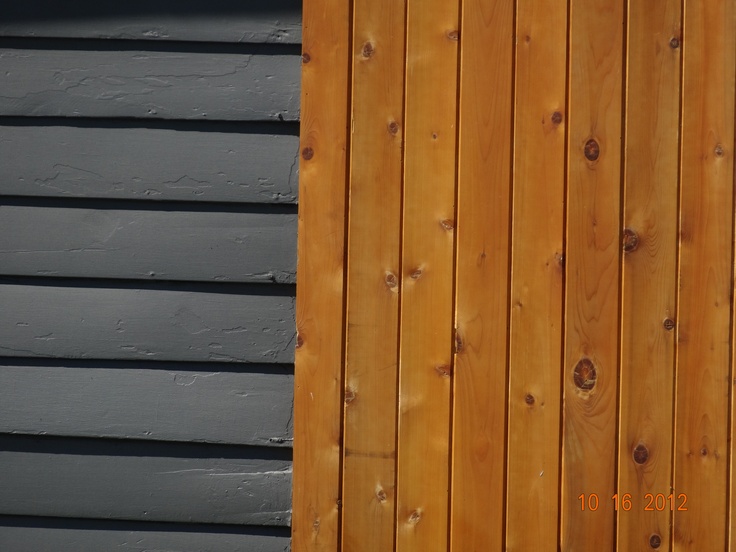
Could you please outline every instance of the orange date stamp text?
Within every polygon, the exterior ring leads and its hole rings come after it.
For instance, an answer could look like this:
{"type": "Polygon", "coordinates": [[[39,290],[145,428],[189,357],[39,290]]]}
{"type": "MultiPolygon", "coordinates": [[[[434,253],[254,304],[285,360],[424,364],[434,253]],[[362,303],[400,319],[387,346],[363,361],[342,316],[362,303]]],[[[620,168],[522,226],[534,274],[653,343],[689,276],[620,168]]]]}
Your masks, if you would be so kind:
{"type": "MultiPolygon", "coordinates": [[[[630,511],[634,510],[653,511],[688,511],[687,502],[688,498],[686,493],[671,493],[667,494],[661,493],[646,493],[641,500],[637,501],[630,492],[622,494],[616,493],[610,497],[615,511],[630,511]]],[[[577,497],[580,502],[581,511],[597,511],[601,505],[601,501],[598,493],[583,493],[577,497]]]]}

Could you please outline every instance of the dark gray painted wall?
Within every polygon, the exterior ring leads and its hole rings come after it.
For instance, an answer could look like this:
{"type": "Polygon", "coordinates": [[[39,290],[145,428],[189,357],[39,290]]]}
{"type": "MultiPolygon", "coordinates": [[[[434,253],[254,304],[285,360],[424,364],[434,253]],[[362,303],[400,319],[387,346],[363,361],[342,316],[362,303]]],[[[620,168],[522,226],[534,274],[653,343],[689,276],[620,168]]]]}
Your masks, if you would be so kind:
{"type": "Polygon", "coordinates": [[[4,236],[0,250],[0,264],[7,275],[18,275],[206,281],[295,283],[296,214],[273,209],[250,209],[237,212],[176,210],[172,211],[129,209],[91,209],[83,206],[55,207],[64,201],[54,200],[43,206],[12,205],[0,205],[0,235],[4,236]]]}
{"type": "Polygon", "coordinates": [[[23,2],[13,2],[3,6],[3,16],[0,22],[0,36],[103,38],[247,43],[301,43],[301,6],[299,0],[250,0],[244,1],[222,0],[177,0],[131,0],[115,3],[84,0],[62,3],[57,0],[27,0],[23,2]]]}
{"type": "Polygon", "coordinates": [[[0,42],[13,48],[0,48],[0,112],[6,115],[58,116],[67,117],[112,117],[262,121],[267,120],[298,120],[299,80],[299,56],[275,53],[273,47],[262,46],[237,52],[172,52],[167,50],[155,51],[118,51],[119,45],[97,51],[62,49],[67,45],[58,41],[43,41],[44,49],[24,49],[28,39],[0,42]]]}
{"type": "Polygon", "coordinates": [[[209,442],[261,446],[290,446],[292,433],[292,395],[293,375],[285,365],[254,365],[246,369],[240,367],[235,371],[218,371],[210,364],[166,363],[154,366],[144,363],[124,363],[68,361],[47,367],[42,360],[29,362],[23,359],[15,359],[15,364],[0,363],[0,402],[3,414],[0,418],[0,432],[17,434],[125,438],[152,440],[209,442]]]}
{"type": "Polygon", "coordinates": [[[173,552],[287,552],[289,548],[289,539],[283,536],[284,531],[252,526],[233,530],[226,526],[220,526],[216,533],[212,528],[218,526],[186,525],[184,530],[180,524],[165,524],[148,522],[136,523],[115,521],[77,520],[32,517],[0,516],[0,549],[18,552],[85,552],[89,551],[148,552],[160,551],[173,552]]]}
{"type": "Polygon", "coordinates": [[[0,551],[51,550],[288,551],[290,517],[299,80],[300,4],[297,0],[132,1],[112,6],[86,0],[71,4],[40,0],[9,4],[0,23],[0,292],[0,551]]]}
{"type": "Polygon", "coordinates": [[[0,126],[0,157],[2,161],[0,195],[59,198],[67,197],[206,202],[297,203],[298,138],[295,126],[291,125],[157,121],[147,122],[148,127],[138,127],[134,121],[58,120],[53,124],[45,124],[33,118],[3,118],[5,125],[0,126]]]}
{"type": "Polygon", "coordinates": [[[142,360],[282,363],[293,361],[294,325],[294,300],[289,289],[279,288],[272,290],[254,286],[233,289],[233,293],[217,293],[156,287],[149,289],[122,287],[123,283],[104,283],[105,287],[88,287],[91,283],[82,281],[73,287],[60,285],[32,285],[0,284],[0,354],[18,357],[49,357],[124,360],[142,360]]]}
{"type": "Polygon", "coordinates": [[[0,470],[4,476],[0,479],[0,514],[181,522],[287,526],[290,518],[290,461],[270,454],[264,458],[238,456],[218,458],[204,447],[157,446],[153,443],[106,442],[98,443],[73,440],[25,439],[5,437],[0,439],[0,470]]]}

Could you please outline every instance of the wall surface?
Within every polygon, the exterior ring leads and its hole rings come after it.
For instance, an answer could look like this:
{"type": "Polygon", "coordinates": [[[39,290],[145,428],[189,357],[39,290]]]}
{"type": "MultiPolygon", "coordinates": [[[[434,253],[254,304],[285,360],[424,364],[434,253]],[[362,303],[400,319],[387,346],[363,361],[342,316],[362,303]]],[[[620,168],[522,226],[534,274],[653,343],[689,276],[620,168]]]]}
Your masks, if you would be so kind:
{"type": "Polygon", "coordinates": [[[736,101],[736,4],[731,0],[405,0],[306,0],[304,14],[295,419],[293,549],[298,552],[587,551],[736,551],[736,471],[734,387],[734,105],[736,101]]]}
{"type": "Polygon", "coordinates": [[[301,5],[296,0],[194,2],[163,0],[110,3],[33,0],[7,6],[0,21],[0,475],[0,548],[3,552],[143,550],[278,552],[289,548],[297,209],[297,166],[300,75],[301,5]]]}

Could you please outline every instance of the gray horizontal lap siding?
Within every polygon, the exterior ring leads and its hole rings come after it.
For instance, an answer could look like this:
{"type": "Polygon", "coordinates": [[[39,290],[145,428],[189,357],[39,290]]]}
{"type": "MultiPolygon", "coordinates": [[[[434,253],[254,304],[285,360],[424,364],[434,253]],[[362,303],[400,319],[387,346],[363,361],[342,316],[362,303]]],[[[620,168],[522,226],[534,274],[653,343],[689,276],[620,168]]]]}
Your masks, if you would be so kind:
{"type": "Polygon", "coordinates": [[[117,454],[94,454],[59,451],[32,451],[0,450],[0,468],[4,476],[0,482],[0,514],[202,523],[221,524],[287,526],[290,518],[290,461],[281,459],[241,458],[210,458],[165,456],[144,456],[145,448],[127,454],[123,449],[117,454]]]}
{"type": "Polygon", "coordinates": [[[297,199],[298,125],[249,125],[241,123],[209,126],[202,122],[169,121],[170,128],[141,128],[129,122],[88,120],[41,120],[26,118],[2,118],[0,128],[0,195],[59,198],[95,198],[161,201],[279,203],[295,204],[297,199]],[[87,126],[71,126],[72,122],[87,126]]]}
{"type": "Polygon", "coordinates": [[[290,517],[299,82],[300,2],[293,0],[133,1],[111,8],[86,0],[72,5],[44,0],[31,0],[10,6],[0,25],[0,311],[0,497],[0,549],[9,552],[24,550],[242,550],[272,552],[288,550],[290,517]]]}
{"type": "Polygon", "coordinates": [[[272,211],[211,212],[104,209],[42,207],[18,205],[0,205],[0,235],[5,236],[0,242],[0,265],[6,275],[54,276],[234,282],[260,282],[295,283],[296,257],[296,213],[272,211]]]}
{"type": "MultiPolygon", "coordinates": [[[[101,50],[97,51],[41,49],[0,48],[0,63],[4,70],[0,74],[0,113],[6,115],[78,117],[116,117],[152,119],[198,119],[252,121],[297,121],[299,116],[299,55],[261,55],[247,51],[241,53],[101,50]]],[[[16,45],[21,46],[27,41],[18,41],[16,45]]]]}
{"type": "Polygon", "coordinates": [[[178,524],[169,523],[85,520],[72,520],[55,518],[8,516],[0,516],[0,549],[21,552],[64,552],[97,551],[140,552],[162,551],[173,552],[287,552],[289,548],[288,528],[274,527],[248,527],[216,525],[187,525],[185,530],[178,524]]]}
{"type": "Polygon", "coordinates": [[[245,371],[242,367],[218,366],[206,364],[163,362],[153,365],[136,361],[65,361],[63,365],[48,365],[48,359],[15,359],[0,360],[0,402],[3,406],[0,421],[0,433],[86,437],[129,438],[149,440],[206,442],[258,446],[291,446],[293,427],[291,404],[293,378],[290,365],[254,365],[245,371]]]}
{"type": "Polygon", "coordinates": [[[244,1],[222,0],[177,0],[129,0],[117,3],[102,3],[96,0],[79,0],[63,3],[53,0],[27,0],[23,2],[12,2],[3,7],[3,17],[0,23],[0,36],[127,39],[136,39],[156,41],[193,41],[239,43],[282,43],[299,44],[301,40],[301,2],[297,0],[250,0],[244,1]]]}

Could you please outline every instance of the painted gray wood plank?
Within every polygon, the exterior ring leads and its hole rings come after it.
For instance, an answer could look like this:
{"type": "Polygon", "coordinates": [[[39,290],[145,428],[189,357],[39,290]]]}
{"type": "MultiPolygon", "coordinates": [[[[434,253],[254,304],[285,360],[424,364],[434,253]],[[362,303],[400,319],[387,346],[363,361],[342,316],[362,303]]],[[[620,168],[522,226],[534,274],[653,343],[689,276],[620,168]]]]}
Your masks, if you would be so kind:
{"type": "Polygon", "coordinates": [[[3,15],[0,24],[0,36],[72,37],[223,42],[254,42],[297,43],[301,42],[301,3],[297,0],[211,0],[204,2],[193,0],[129,0],[115,3],[86,0],[71,2],[59,2],[55,0],[27,0],[23,2],[10,2],[3,6],[3,15]]]}
{"type": "Polygon", "coordinates": [[[0,268],[5,275],[51,276],[201,281],[294,283],[296,267],[296,214],[260,212],[201,212],[142,210],[120,210],[0,205],[0,268]]]}
{"type": "Polygon", "coordinates": [[[87,117],[118,117],[215,120],[298,120],[299,114],[300,57],[296,55],[255,55],[223,53],[120,51],[84,51],[0,49],[0,115],[87,117]]]}
{"type": "Polygon", "coordinates": [[[2,284],[0,288],[0,356],[192,361],[245,362],[294,362],[294,297],[250,294],[232,294],[180,291],[66,287],[2,284]]]}
{"type": "Polygon", "coordinates": [[[5,514],[59,517],[141,520],[175,522],[287,526],[290,522],[291,462],[281,460],[126,456],[112,456],[14,451],[0,451],[0,513],[5,514]]]}
{"type": "Polygon", "coordinates": [[[198,132],[163,129],[129,128],[82,128],[67,126],[0,126],[0,195],[137,199],[191,201],[214,201],[264,203],[295,203],[297,198],[298,135],[251,134],[228,132],[198,132]]]}
{"type": "Polygon", "coordinates": [[[3,526],[0,521],[0,550],[6,552],[164,552],[288,552],[290,548],[290,537],[253,534],[237,534],[207,533],[188,530],[184,528],[181,532],[153,530],[135,530],[119,531],[107,529],[89,529],[3,526]]]}
{"type": "Polygon", "coordinates": [[[121,369],[89,367],[0,365],[0,433],[7,433],[88,437],[103,437],[208,442],[265,446],[290,446],[292,437],[293,378],[291,374],[194,371],[179,369],[121,369]]]}

